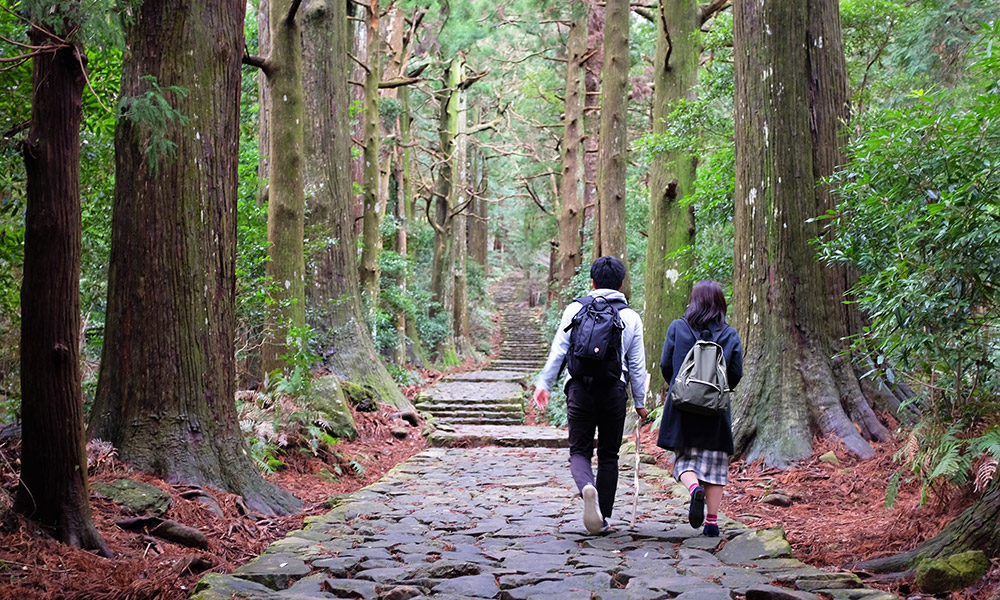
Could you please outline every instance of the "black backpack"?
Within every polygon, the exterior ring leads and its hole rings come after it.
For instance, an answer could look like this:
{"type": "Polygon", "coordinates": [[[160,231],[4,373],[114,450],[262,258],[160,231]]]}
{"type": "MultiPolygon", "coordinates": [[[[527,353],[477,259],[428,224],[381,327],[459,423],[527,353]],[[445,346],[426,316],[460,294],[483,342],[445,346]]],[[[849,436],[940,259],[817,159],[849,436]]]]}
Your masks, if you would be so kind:
{"type": "Polygon", "coordinates": [[[570,332],[569,346],[564,363],[572,377],[584,381],[606,382],[619,380],[622,373],[622,334],[624,326],[619,314],[620,309],[628,307],[627,302],[619,299],[609,300],[603,297],[595,297],[587,295],[576,299],[582,306],[565,330],[570,332]]]}

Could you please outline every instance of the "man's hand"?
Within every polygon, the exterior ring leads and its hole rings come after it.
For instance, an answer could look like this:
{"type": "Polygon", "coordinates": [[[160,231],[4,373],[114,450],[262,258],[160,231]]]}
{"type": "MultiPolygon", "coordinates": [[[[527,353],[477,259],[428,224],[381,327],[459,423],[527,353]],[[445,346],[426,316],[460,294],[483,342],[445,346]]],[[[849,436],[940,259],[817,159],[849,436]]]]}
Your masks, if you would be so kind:
{"type": "Polygon", "coordinates": [[[649,412],[646,408],[642,407],[643,408],[636,408],[636,411],[642,421],[646,420],[649,414],[649,412]]]}
{"type": "Polygon", "coordinates": [[[533,397],[533,399],[538,409],[544,411],[549,403],[550,393],[548,390],[540,388],[536,388],[533,397]]]}

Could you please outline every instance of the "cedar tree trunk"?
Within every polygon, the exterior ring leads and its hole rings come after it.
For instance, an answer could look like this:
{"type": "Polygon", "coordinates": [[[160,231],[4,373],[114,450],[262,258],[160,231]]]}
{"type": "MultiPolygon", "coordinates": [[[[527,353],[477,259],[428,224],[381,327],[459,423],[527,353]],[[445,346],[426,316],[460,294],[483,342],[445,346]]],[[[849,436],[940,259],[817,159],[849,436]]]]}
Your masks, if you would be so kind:
{"type": "Polygon", "coordinates": [[[250,460],[235,415],[235,262],[238,120],[244,8],[240,0],[215,0],[193,4],[172,0],[146,0],[127,36],[130,52],[123,66],[122,97],[138,97],[150,90],[146,75],[153,75],[161,85],[187,88],[189,95],[166,93],[170,105],[190,120],[187,126],[173,121],[165,135],[176,147],[176,156],[158,155],[156,172],[148,165],[150,133],[144,123],[121,118],[116,131],[116,189],[113,211],[107,318],[101,368],[91,424],[93,436],[113,442],[125,463],[170,482],[209,486],[242,495],[250,508],[266,514],[285,514],[299,506],[296,498],[262,479],[250,460]]]}
{"type": "Polygon", "coordinates": [[[306,114],[305,143],[306,147],[305,178],[309,209],[307,226],[315,253],[310,256],[310,283],[307,287],[307,301],[311,325],[319,334],[324,365],[340,378],[360,385],[372,391],[382,402],[401,408],[411,407],[387,371],[376,351],[364,321],[358,275],[350,151],[348,68],[348,28],[345,3],[334,0],[313,0],[302,7],[302,50],[306,114]]]}
{"type": "MultiPolygon", "coordinates": [[[[604,60],[602,74],[602,91],[600,113],[600,144],[597,175],[598,187],[600,254],[617,257],[628,267],[625,230],[626,162],[628,146],[626,121],[627,111],[627,92],[629,61],[628,42],[630,9],[628,0],[607,0],[604,39],[604,60]]],[[[630,296],[630,280],[626,269],[626,276],[621,289],[626,296],[630,296]]]]}
{"type": "Polygon", "coordinates": [[[560,187],[561,199],[558,217],[558,253],[557,262],[559,266],[558,291],[561,307],[567,301],[566,291],[581,262],[579,230],[581,221],[580,188],[581,157],[580,153],[583,143],[583,73],[582,58],[586,50],[587,22],[586,10],[580,2],[574,5],[574,10],[583,8],[583,14],[572,22],[568,38],[564,121],[562,169],[560,187]]]}
{"type": "MultiPolygon", "coordinates": [[[[81,210],[79,185],[80,135],[85,57],[81,48],[54,40],[34,26],[28,32],[33,45],[44,49],[33,58],[33,90],[30,129],[24,148],[27,199],[21,311],[20,369],[22,393],[21,409],[22,421],[21,468],[14,509],[49,529],[62,542],[88,549],[96,549],[106,558],[113,555],[93,525],[89,500],[79,353],[80,349],[80,316],[79,283],[81,252],[81,210]]],[[[73,30],[66,23],[59,33],[73,30]]]]}
{"type": "MultiPolygon", "coordinates": [[[[750,460],[763,457],[767,465],[785,466],[810,455],[815,433],[837,436],[851,452],[866,458],[874,451],[865,438],[876,438],[880,433],[853,419],[845,407],[856,385],[844,386],[834,359],[835,343],[827,275],[816,259],[810,241],[819,234],[816,224],[806,221],[822,212],[817,199],[812,121],[830,117],[811,101],[810,49],[821,42],[810,33],[810,12],[818,4],[837,0],[774,0],[764,4],[737,2],[734,7],[736,74],[736,174],[734,322],[744,339],[744,378],[738,390],[734,411],[734,435],[737,451],[750,460]]],[[[829,71],[814,73],[820,80],[837,75],[829,71]]],[[[838,139],[818,140],[815,145],[838,144],[838,139]]]]}
{"type": "MultiPolygon", "coordinates": [[[[686,207],[681,204],[682,199],[694,190],[696,156],[679,149],[655,158],[650,168],[650,219],[648,234],[645,285],[645,309],[643,314],[645,350],[650,381],[649,391],[661,404],[667,388],[658,365],[667,328],[672,320],[682,315],[689,301],[691,283],[681,277],[691,266],[691,261],[676,257],[676,252],[693,242],[695,227],[693,207],[686,207]]],[[[657,24],[657,47],[653,78],[654,96],[652,110],[654,135],[664,135],[667,131],[667,119],[680,100],[694,100],[700,54],[699,34],[700,22],[697,2],[693,0],[660,0],[657,24]]]]}

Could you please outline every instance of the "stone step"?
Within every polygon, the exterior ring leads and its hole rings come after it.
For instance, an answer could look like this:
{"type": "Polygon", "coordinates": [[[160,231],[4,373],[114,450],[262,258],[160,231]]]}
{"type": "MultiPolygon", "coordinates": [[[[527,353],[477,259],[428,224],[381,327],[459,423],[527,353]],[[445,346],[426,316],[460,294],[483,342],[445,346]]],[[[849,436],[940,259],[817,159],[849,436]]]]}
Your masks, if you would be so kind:
{"type": "Polygon", "coordinates": [[[416,404],[415,408],[421,411],[425,411],[437,415],[448,413],[463,412],[468,412],[476,414],[491,413],[522,413],[524,406],[520,403],[508,403],[500,404],[478,403],[428,403],[424,402],[416,404]]]}
{"type": "Polygon", "coordinates": [[[524,379],[526,376],[525,370],[510,370],[496,369],[494,370],[488,370],[478,371],[453,375],[446,377],[443,381],[489,382],[502,381],[516,382],[524,379]]]}
{"type": "Polygon", "coordinates": [[[459,425],[451,432],[437,430],[428,437],[428,445],[436,447],[472,447],[493,446],[535,448],[568,448],[568,436],[564,430],[547,427],[522,425],[518,426],[459,425]]]}
{"type": "Polygon", "coordinates": [[[507,416],[487,417],[478,416],[466,417],[455,417],[449,416],[446,418],[441,418],[440,422],[450,425],[471,425],[494,426],[516,426],[523,425],[525,419],[507,416]]]}
{"type": "Polygon", "coordinates": [[[449,381],[439,383],[425,390],[418,395],[417,402],[429,400],[446,401],[471,401],[475,402],[492,401],[520,401],[523,394],[523,387],[519,384],[506,381],[485,382],[449,381]]]}

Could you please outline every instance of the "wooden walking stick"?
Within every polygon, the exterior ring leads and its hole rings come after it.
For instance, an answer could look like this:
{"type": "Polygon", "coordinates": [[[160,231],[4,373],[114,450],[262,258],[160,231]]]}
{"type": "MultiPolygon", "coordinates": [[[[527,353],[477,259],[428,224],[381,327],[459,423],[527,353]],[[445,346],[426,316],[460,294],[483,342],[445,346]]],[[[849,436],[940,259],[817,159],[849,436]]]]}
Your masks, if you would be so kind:
{"type": "Polygon", "coordinates": [[[641,421],[637,424],[636,433],[636,450],[635,457],[634,480],[635,491],[633,501],[633,511],[630,526],[634,528],[636,520],[639,492],[639,477],[640,455],[640,432],[642,423],[641,421]]]}

